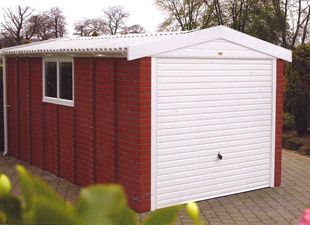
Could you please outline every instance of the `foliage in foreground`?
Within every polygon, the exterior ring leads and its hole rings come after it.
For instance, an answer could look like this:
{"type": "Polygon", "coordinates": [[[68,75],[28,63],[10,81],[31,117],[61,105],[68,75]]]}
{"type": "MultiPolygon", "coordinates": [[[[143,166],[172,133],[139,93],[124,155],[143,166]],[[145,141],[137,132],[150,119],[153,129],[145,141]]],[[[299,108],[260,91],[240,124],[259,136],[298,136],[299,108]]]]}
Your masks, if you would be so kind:
{"type": "MultiPolygon", "coordinates": [[[[138,215],[128,207],[125,195],[123,189],[118,185],[94,185],[81,189],[78,199],[76,207],[65,201],[62,197],[39,178],[31,175],[21,166],[16,167],[18,172],[21,191],[21,196],[15,196],[11,194],[12,185],[9,179],[6,175],[0,175],[0,224],[47,224],[84,225],[88,224],[95,225],[171,225],[175,223],[182,206],[176,206],[158,210],[148,215],[141,224],[138,220],[138,215]]],[[[186,208],[188,213],[192,220],[194,225],[203,225],[199,218],[199,207],[194,203],[189,203],[186,208]]]]}

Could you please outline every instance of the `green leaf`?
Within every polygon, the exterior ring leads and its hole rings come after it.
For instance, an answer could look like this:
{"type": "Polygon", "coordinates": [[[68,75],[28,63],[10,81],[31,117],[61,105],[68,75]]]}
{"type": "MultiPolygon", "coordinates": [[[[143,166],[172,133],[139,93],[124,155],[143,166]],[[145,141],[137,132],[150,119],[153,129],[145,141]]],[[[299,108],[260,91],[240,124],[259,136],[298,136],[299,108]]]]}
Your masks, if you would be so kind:
{"type": "Polygon", "coordinates": [[[137,218],[135,214],[132,210],[128,209],[125,195],[123,189],[118,185],[95,185],[87,188],[81,189],[77,204],[77,213],[81,218],[84,224],[99,225],[118,225],[122,224],[131,225],[137,224],[137,218]]]}
{"type": "Polygon", "coordinates": [[[157,210],[154,212],[153,212],[146,217],[143,223],[143,225],[172,225],[175,223],[182,206],[172,206],[174,207],[170,207],[157,210]]]}
{"type": "Polygon", "coordinates": [[[33,223],[34,224],[41,224],[74,225],[80,224],[76,215],[74,209],[71,205],[67,204],[62,204],[61,202],[57,201],[52,201],[48,197],[44,196],[38,196],[33,199],[34,210],[33,223]]]}
{"type": "Polygon", "coordinates": [[[9,194],[11,192],[12,186],[12,185],[9,178],[4,174],[0,174],[0,194],[9,194]]]}
{"type": "Polygon", "coordinates": [[[138,218],[136,212],[129,208],[124,208],[119,214],[117,218],[117,224],[120,225],[134,225],[138,224],[137,219],[138,218]]]}
{"type": "Polygon", "coordinates": [[[25,206],[25,210],[27,211],[31,209],[32,205],[32,197],[34,193],[34,186],[32,181],[31,176],[22,165],[17,165],[16,168],[17,171],[19,176],[19,182],[21,190],[22,196],[23,201],[24,199],[25,206]]]}
{"type": "MultiPolygon", "coordinates": [[[[34,223],[35,217],[39,214],[34,210],[40,210],[33,202],[35,198],[44,199],[49,202],[50,206],[56,205],[60,211],[61,211],[67,207],[71,207],[70,203],[65,202],[63,198],[54,190],[50,187],[43,181],[39,178],[34,176],[27,172],[25,168],[19,165],[16,168],[18,172],[20,180],[20,185],[22,194],[21,196],[23,200],[25,207],[23,211],[23,222],[29,224],[34,223]]],[[[48,211],[46,211],[44,215],[48,215],[48,211]]]]}
{"type": "Polygon", "coordinates": [[[0,214],[1,219],[0,223],[3,224],[21,224],[22,220],[22,214],[21,203],[19,199],[16,197],[8,194],[6,195],[0,195],[0,214]]]}
{"type": "Polygon", "coordinates": [[[58,201],[64,204],[66,204],[64,200],[55,190],[48,186],[48,184],[40,179],[40,178],[33,176],[29,173],[26,170],[23,166],[17,165],[16,168],[18,172],[20,180],[20,185],[22,193],[22,196],[25,201],[26,205],[26,210],[30,209],[32,205],[32,200],[35,195],[39,195],[44,196],[48,198],[53,201],[58,201]]]}

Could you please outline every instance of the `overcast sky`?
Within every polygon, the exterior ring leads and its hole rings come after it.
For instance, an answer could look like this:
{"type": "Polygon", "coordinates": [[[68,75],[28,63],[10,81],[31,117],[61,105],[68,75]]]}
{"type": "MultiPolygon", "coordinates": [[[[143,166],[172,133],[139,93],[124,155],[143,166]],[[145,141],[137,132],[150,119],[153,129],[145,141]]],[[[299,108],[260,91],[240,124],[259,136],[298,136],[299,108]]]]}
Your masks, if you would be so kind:
{"type": "MultiPolygon", "coordinates": [[[[158,9],[155,4],[155,0],[82,0],[23,0],[0,0],[0,8],[15,7],[18,5],[26,6],[27,5],[35,9],[42,11],[47,10],[55,6],[59,7],[63,10],[68,26],[67,26],[69,33],[73,34],[73,26],[74,22],[82,18],[91,18],[96,17],[102,15],[102,9],[111,6],[119,5],[124,6],[126,10],[130,12],[131,15],[127,21],[127,25],[140,24],[149,32],[156,31],[158,25],[162,22],[163,18],[163,14],[158,9]]],[[[1,12],[1,21],[3,17],[1,12]]]]}

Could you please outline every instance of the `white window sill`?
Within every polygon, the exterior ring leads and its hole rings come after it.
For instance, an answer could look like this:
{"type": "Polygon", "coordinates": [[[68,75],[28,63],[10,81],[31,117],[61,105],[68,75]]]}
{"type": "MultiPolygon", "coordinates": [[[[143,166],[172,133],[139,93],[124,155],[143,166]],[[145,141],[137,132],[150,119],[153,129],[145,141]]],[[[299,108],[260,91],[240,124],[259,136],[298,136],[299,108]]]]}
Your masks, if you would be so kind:
{"type": "Polygon", "coordinates": [[[74,106],[74,102],[70,100],[59,99],[55,98],[47,97],[43,97],[43,100],[42,101],[46,103],[49,103],[61,105],[73,107],[74,106]]]}

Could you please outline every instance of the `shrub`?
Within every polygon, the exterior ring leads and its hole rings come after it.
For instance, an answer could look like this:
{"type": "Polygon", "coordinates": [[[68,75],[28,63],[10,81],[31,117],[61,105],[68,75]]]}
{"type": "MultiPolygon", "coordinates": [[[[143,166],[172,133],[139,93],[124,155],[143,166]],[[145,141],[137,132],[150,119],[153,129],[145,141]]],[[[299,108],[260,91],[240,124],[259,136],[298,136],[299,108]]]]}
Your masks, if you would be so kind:
{"type": "Polygon", "coordinates": [[[283,148],[289,149],[290,150],[294,150],[296,151],[303,145],[300,138],[298,137],[292,137],[283,135],[282,140],[282,144],[283,148]]]}
{"type": "MultiPolygon", "coordinates": [[[[17,197],[11,194],[11,184],[9,179],[4,175],[0,175],[0,211],[0,224],[27,224],[82,225],[86,224],[97,225],[136,225],[140,224],[145,225],[171,225],[175,223],[179,213],[183,206],[175,206],[158,210],[149,214],[142,223],[139,223],[137,214],[127,206],[126,198],[123,190],[121,186],[112,184],[108,185],[94,185],[81,189],[76,208],[62,198],[62,197],[39,178],[31,175],[21,166],[17,166],[20,183],[21,195],[17,197]]],[[[191,203],[187,208],[187,212],[190,216],[194,225],[203,225],[199,218],[199,211],[196,203],[191,203]]]]}
{"type": "Polygon", "coordinates": [[[282,126],[284,131],[293,130],[295,129],[295,119],[294,115],[290,114],[292,113],[284,112],[283,115],[283,122],[282,126]]]}
{"type": "Polygon", "coordinates": [[[307,88],[305,84],[304,79],[310,75],[310,44],[305,45],[301,45],[293,51],[293,60],[291,64],[287,67],[285,75],[287,83],[285,89],[284,110],[294,115],[296,124],[296,129],[299,135],[302,136],[306,133],[307,127],[307,105],[309,101],[308,97],[306,92],[307,88]]]}

